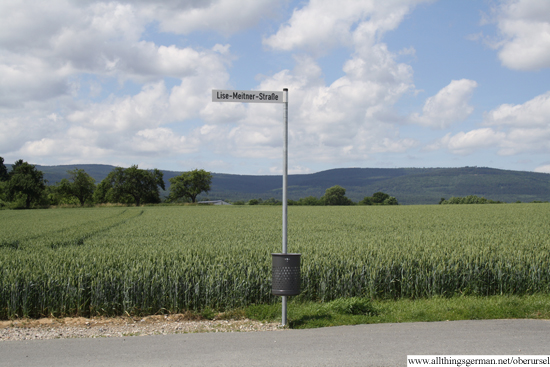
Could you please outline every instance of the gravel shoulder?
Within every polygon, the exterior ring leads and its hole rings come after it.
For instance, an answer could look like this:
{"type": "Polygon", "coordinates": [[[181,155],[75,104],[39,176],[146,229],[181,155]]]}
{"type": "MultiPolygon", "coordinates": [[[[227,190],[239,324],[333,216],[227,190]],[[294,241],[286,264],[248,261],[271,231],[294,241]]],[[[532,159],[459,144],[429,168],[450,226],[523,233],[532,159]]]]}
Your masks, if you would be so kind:
{"type": "Polygon", "coordinates": [[[141,318],[123,317],[107,318],[103,317],[93,318],[58,318],[24,319],[0,321],[0,341],[52,339],[114,337],[120,337],[154,335],[163,335],[183,333],[228,332],[242,332],[276,330],[280,327],[277,323],[264,323],[247,319],[237,320],[190,320],[188,316],[181,314],[163,315],[149,316],[141,318]]]}

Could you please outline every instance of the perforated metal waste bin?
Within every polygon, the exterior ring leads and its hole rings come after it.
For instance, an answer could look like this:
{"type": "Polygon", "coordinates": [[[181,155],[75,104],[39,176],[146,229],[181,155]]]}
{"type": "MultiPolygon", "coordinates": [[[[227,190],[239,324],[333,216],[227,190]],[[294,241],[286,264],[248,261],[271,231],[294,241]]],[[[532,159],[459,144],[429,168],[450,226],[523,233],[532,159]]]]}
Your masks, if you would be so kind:
{"type": "Polygon", "coordinates": [[[301,254],[292,254],[272,253],[272,294],[279,296],[292,296],[300,294],[300,284],[301,280],[300,273],[300,258],[301,254]]]}

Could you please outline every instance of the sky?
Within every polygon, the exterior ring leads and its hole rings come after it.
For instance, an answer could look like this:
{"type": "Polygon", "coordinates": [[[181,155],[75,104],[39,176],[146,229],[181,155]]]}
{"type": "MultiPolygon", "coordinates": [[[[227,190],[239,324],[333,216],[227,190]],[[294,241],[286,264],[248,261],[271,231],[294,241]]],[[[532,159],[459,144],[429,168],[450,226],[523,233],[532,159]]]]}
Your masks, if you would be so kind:
{"type": "Polygon", "coordinates": [[[8,164],[20,159],[38,165],[99,164],[179,171],[202,169],[217,173],[282,175],[283,162],[283,104],[212,102],[212,90],[245,90],[278,91],[288,87],[288,169],[290,174],[312,173],[334,168],[355,167],[391,168],[406,167],[455,167],[474,166],[550,173],[550,0],[382,0],[210,0],[164,1],[24,0],[0,2],[0,155],[8,164]]]}

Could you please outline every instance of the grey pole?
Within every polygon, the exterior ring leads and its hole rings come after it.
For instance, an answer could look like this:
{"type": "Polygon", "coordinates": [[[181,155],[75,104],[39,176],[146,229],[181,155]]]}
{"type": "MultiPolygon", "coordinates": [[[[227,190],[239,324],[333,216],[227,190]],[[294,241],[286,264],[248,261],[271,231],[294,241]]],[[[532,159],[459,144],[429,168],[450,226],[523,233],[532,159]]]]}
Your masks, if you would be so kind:
{"type": "MultiPolygon", "coordinates": [[[[282,198],[283,212],[282,225],[283,229],[282,238],[282,253],[287,254],[287,211],[288,202],[287,197],[288,175],[288,89],[284,87],[283,91],[284,113],[284,130],[283,161],[283,194],[282,198]]],[[[287,296],[282,296],[282,326],[286,326],[287,322],[287,296]]]]}
{"type": "Polygon", "coordinates": [[[282,245],[282,253],[287,254],[287,210],[288,202],[287,198],[288,176],[288,90],[286,87],[283,91],[284,113],[284,130],[283,161],[283,195],[282,199],[283,203],[283,232],[282,236],[283,240],[282,245]]]}

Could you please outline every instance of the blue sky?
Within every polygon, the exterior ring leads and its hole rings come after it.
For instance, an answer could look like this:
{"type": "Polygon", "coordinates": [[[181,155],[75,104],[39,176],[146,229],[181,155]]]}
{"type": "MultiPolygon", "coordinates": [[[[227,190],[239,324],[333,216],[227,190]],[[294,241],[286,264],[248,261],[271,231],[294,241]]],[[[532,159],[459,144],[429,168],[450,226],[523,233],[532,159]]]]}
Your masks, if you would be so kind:
{"type": "Polygon", "coordinates": [[[212,103],[211,89],[246,90],[289,90],[289,173],[307,173],[340,167],[446,167],[479,166],[550,173],[550,0],[465,0],[461,1],[399,0],[320,0],[302,1],[266,0],[126,1],[114,2],[56,0],[0,2],[0,154],[8,164],[20,159],[43,165],[96,163],[180,171],[201,168],[220,173],[251,174],[282,174],[282,104],[212,103]]]}

